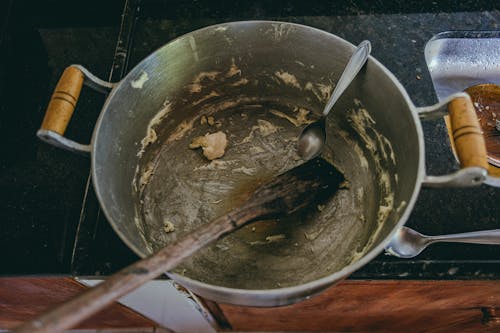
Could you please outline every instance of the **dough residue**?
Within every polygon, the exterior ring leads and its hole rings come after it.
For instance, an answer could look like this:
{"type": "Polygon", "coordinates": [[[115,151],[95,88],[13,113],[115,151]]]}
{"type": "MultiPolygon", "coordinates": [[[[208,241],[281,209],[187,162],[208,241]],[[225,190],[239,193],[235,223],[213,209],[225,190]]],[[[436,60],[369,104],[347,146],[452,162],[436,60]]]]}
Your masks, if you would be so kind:
{"type": "Polygon", "coordinates": [[[212,160],[222,157],[224,155],[227,145],[227,141],[226,134],[221,131],[211,134],[208,133],[204,136],[194,138],[189,146],[190,149],[202,148],[203,154],[207,159],[212,160]]]}
{"type": "Polygon", "coordinates": [[[232,60],[232,64],[229,69],[229,70],[225,76],[228,78],[238,75],[241,75],[241,69],[240,69],[236,66],[234,58],[232,60]]]}
{"type": "Polygon", "coordinates": [[[298,108],[297,114],[296,118],[290,116],[280,111],[273,109],[269,112],[276,116],[287,120],[295,126],[298,127],[312,123],[313,121],[307,118],[310,112],[309,110],[302,108],[298,108]]]}
{"type": "Polygon", "coordinates": [[[138,79],[131,81],[131,87],[135,89],[142,89],[145,83],[145,82],[149,80],[148,74],[144,71],[142,71],[141,74],[138,79]]]}
{"type": "Polygon", "coordinates": [[[233,169],[232,172],[235,173],[241,173],[245,174],[249,176],[253,176],[255,175],[257,171],[256,168],[249,168],[242,166],[243,167],[233,169]]]}
{"type": "Polygon", "coordinates": [[[190,120],[185,120],[180,123],[173,132],[171,136],[167,139],[166,143],[170,143],[174,141],[180,140],[187,132],[193,129],[194,123],[197,118],[194,118],[190,120]]]}
{"type": "Polygon", "coordinates": [[[143,190],[149,182],[154,173],[154,165],[153,163],[149,163],[141,175],[139,182],[139,189],[142,193],[143,190]]]}
{"type": "Polygon", "coordinates": [[[233,87],[237,87],[239,86],[248,84],[249,80],[245,78],[241,78],[241,79],[235,82],[230,84],[233,87]]]}
{"type": "Polygon", "coordinates": [[[202,165],[198,167],[194,168],[194,171],[204,171],[225,170],[232,165],[237,163],[237,161],[233,160],[227,161],[219,160],[215,159],[217,160],[212,160],[210,163],[202,165]]]}
{"type": "Polygon", "coordinates": [[[268,121],[260,119],[258,119],[257,122],[258,125],[253,126],[248,136],[244,138],[241,142],[237,143],[239,146],[239,144],[248,143],[253,139],[256,131],[260,131],[259,132],[263,138],[277,132],[279,128],[268,121]]]}
{"type": "Polygon", "coordinates": [[[171,111],[171,103],[167,100],[164,101],[163,107],[151,120],[148,124],[147,128],[146,135],[141,141],[141,148],[137,154],[138,158],[142,156],[147,146],[148,146],[157,141],[158,137],[155,129],[160,123],[164,118],[166,118],[171,111]]]}
{"type": "MultiPolygon", "coordinates": [[[[355,109],[348,111],[348,118],[353,128],[359,136],[365,147],[374,158],[373,160],[374,164],[372,168],[376,169],[378,184],[381,190],[382,197],[381,197],[377,213],[377,226],[365,245],[360,251],[356,251],[351,258],[351,262],[355,262],[365,255],[372,246],[378,237],[382,227],[395,209],[395,195],[392,186],[391,176],[387,165],[395,165],[396,161],[390,141],[381,133],[374,128],[376,122],[364,107],[359,99],[354,99],[355,109]]],[[[360,146],[355,144],[354,149],[359,156],[364,156],[360,146]]],[[[361,158],[361,166],[368,169],[368,163],[365,158],[361,158]]],[[[362,199],[361,195],[358,191],[358,199],[362,199]]]]}
{"type": "Polygon", "coordinates": [[[333,87],[332,85],[318,83],[316,84],[310,83],[312,82],[307,82],[305,86],[304,87],[305,90],[308,90],[312,92],[316,97],[319,101],[327,101],[330,97],[333,87]]]}
{"type": "Polygon", "coordinates": [[[265,240],[269,243],[278,242],[283,240],[287,238],[286,237],[284,234],[280,234],[276,235],[271,235],[266,237],[265,240]]]}
{"type": "Polygon", "coordinates": [[[265,137],[277,132],[278,131],[278,127],[277,127],[268,121],[259,119],[257,120],[258,126],[254,127],[257,130],[261,133],[261,135],[265,137]]]}
{"type": "Polygon", "coordinates": [[[281,81],[287,85],[289,85],[299,89],[301,89],[301,86],[295,75],[289,73],[284,71],[276,71],[275,74],[281,81]]]}
{"type": "Polygon", "coordinates": [[[168,220],[165,220],[163,224],[163,228],[166,233],[171,233],[175,231],[175,227],[173,223],[168,220]]]}
{"type": "Polygon", "coordinates": [[[193,106],[195,106],[213,97],[217,97],[221,95],[219,93],[215,91],[211,91],[211,92],[198,100],[193,102],[193,106]]]}
{"type": "Polygon", "coordinates": [[[197,75],[193,80],[192,83],[187,86],[189,92],[194,93],[200,93],[203,87],[201,84],[204,80],[214,81],[220,73],[221,72],[215,71],[212,71],[208,72],[202,72],[197,75]]]}

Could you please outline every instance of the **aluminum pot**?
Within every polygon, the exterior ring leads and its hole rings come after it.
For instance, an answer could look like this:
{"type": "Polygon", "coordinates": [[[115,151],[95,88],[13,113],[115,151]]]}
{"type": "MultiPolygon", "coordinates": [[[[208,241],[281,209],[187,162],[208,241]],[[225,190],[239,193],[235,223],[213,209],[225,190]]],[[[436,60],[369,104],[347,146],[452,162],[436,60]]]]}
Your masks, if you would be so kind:
{"type": "MultiPolygon", "coordinates": [[[[254,187],[257,182],[301,163],[295,149],[295,140],[302,127],[319,115],[354,48],[352,44],[332,34],[310,27],[283,22],[252,21],[227,23],[198,30],[173,40],[144,59],[119,83],[110,83],[98,79],[81,66],[73,65],[66,70],[57,86],[38,136],[43,140],[67,150],[91,154],[93,184],[104,213],[118,235],[139,256],[143,257],[238,204],[242,193],[254,187]],[[76,143],[63,136],[83,84],[110,92],[97,121],[90,146],[76,143]],[[198,151],[187,148],[194,137],[217,131],[226,132],[229,143],[223,158],[209,162],[198,151]]],[[[275,306],[293,303],[317,293],[344,278],[370,261],[382,251],[395,231],[405,223],[413,207],[421,187],[472,186],[481,184],[486,177],[485,150],[470,100],[466,94],[456,94],[437,106],[416,108],[395,76],[371,56],[365,67],[339,101],[328,120],[328,141],[323,156],[343,172],[348,182],[331,201],[312,216],[305,216],[299,221],[265,221],[237,232],[198,254],[168,275],[195,293],[214,301],[253,306],[275,306]],[[456,173],[442,176],[430,176],[425,174],[424,145],[421,119],[438,118],[447,113],[446,102],[455,128],[455,142],[464,167],[456,173]]]]}

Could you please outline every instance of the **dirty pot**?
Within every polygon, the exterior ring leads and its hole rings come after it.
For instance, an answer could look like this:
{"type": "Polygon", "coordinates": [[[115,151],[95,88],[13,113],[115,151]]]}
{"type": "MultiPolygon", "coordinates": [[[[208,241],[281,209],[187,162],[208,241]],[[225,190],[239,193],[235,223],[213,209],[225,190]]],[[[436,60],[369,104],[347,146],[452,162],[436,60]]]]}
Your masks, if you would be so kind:
{"type": "MultiPolygon", "coordinates": [[[[310,27],[289,23],[256,21],[227,23],[198,30],[173,40],[144,59],[119,83],[110,83],[98,79],[81,66],[73,65],[66,70],[57,87],[38,136],[45,141],[68,150],[91,154],[93,184],[103,211],[119,237],[139,256],[144,257],[232,208],[261,181],[302,163],[296,152],[296,138],[304,126],[318,117],[354,48],[352,44],[332,34],[310,27]],[[77,144],[63,136],[83,83],[110,92],[98,119],[90,145],[77,144]],[[194,137],[223,131],[229,141],[223,157],[210,162],[198,150],[188,149],[194,137]]],[[[290,221],[262,221],[243,228],[196,254],[168,275],[195,293],[214,301],[253,306],[275,306],[293,303],[317,293],[362,267],[381,252],[397,228],[405,223],[413,207],[421,187],[471,186],[481,184],[487,175],[479,152],[484,148],[475,130],[476,123],[463,117],[473,111],[467,95],[459,93],[447,100],[455,126],[455,144],[461,153],[463,169],[450,175],[432,176],[425,175],[424,142],[420,119],[437,118],[448,112],[441,105],[416,109],[395,76],[371,56],[365,67],[335,106],[327,123],[328,140],[323,156],[345,174],[347,181],[335,197],[309,215],[290,221]]]]}

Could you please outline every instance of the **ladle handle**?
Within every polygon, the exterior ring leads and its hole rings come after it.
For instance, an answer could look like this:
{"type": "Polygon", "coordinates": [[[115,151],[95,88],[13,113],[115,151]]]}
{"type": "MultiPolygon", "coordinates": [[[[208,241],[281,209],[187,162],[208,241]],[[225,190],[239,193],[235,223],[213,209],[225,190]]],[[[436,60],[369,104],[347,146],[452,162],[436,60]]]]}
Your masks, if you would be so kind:
{"type": "Polygon", "coordinates": [[[315,207],[318,202],[325,200],[334,194],[338,189],[339,184],[344,180],[343,175],[329,163],[322,159],[318,158],[299,165],[275,177],[268,182],[260,186],[250,194],[246,201],[225,215],[208,223],[204,224],[175,242],[164,247],[148,257],[139,261],[116,273],[97,286],[86,291],[79,296],[59,306],[47,313],[18,327],[15,332],[34,332],[55,333],[71,327],[95,313],[117,299],[140,286],[150,280],[171,269],[198,250],[224,235],[241,227],[248,222],[272,217],[285,216],[309,207],[315,207]]]}
{"type": "Polygon", "coordinates": [[[465,97],[459,97],[452,100],[448,105],[450,127],[452,131],[453,143],[462,168],[469,167],[480,167],[489,170],[486,147],[484,137],[481,129],[473,106],[471,100],[465,97]]]}
{"type": "Polygon", "coordinates": [[[367,40],[363,40],[357,47],[350,59],[337,83],[330,99],[325,107],[323,111],[323,116],[327,116],[333,106],[341,95],[354,79],[365,63],[370,54],[371,50],[371,43],[367,40]]]}
{"type": "MultiPolygon", "coordinates": [[[[237,227],[232,219],[226,215],[204,226],[180,240],[162,249],[154,254],[131,265],[114,274],[98,285],[85,291],[79,295],[34,319],[27,322],[16,328],[13,332],[24,333],[53,333],[62,332],[70,328],[104,308],[116,300],[151,280],[173,268],[184,259],[188,257],[201,248],[237,227]]],[[[244,218],[237,222],[243,223],[244,218]]]]}

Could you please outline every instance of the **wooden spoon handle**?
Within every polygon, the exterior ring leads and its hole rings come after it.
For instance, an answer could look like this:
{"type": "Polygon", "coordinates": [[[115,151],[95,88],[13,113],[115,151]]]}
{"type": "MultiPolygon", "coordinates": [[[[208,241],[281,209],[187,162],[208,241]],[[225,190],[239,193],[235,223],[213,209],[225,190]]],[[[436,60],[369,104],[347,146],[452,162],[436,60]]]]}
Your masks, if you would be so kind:
{"type": "Polygon", "coordinates": [[[46,113],[41,126],[41,129],[49,130],[57,133],[63,135],[69,123],[81,92],[84,79],[84,75],[78,68],[72,67],[67,67],[63,73],[54,91],[46,111],[46,113]]]}
{"type": "MultiPolygon", "coordinates": [[[[83,292],[78,296],[62,304],[42,315],[17,327],[13,332],[51,333],[62,332],[74,326],[138,287],[173,268],[196,251],[222,236],[238,227],[230,216],[224,216],[201,227],[181,240],[162,249],[154,254],[131,265],[114,274],[100,284],[83,292]]],[[[253,215],[239,215],[245,217],[237,221],[241,224],[248,221],[253,215]]]]}
{"type": "Polygon", "coordinates": [[[481,167],[487,170],[488,168],[487,155],[484,137],[477,118],[474,108],[470,99],[463,97],[457,97],[448,104],[448,108],[453,139],[455,149],[462,168],[469,167],[481,167]]]}
{"type": "Polygon", "coordinates": [[[342,174],[329,163],[321,159],[313,159],[276,177],[253,192],[243,204],[226,215],[200,227],[182,239],[164,248],[147,258],[141,260],[116,273],[99,285],[86,291],[79,296],[59,306],[47,313],[18,327],[14,332],[59,332],[72,327],[124,295],[161,274],[172,269],[184,259],[213,241],[255,219],[273,216],[280,214],[288,215],[296,211],[328,198],[336,192],[340,183],[344,178],[342,174]]]}

